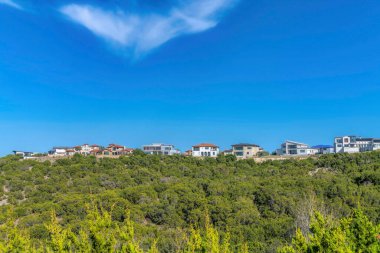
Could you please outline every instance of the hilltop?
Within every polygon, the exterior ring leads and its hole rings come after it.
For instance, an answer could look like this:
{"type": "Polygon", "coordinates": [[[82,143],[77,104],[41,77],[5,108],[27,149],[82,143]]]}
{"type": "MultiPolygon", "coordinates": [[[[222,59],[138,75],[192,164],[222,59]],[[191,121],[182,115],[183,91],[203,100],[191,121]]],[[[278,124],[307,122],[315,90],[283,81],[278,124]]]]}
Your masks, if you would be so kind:
{"type": "Polygon", "coordinates": [[[268,161],[257,163],[251,159],[238,161],[232,156],[220,156],[215,159],[210,158],[198,159],[191,157],[136,154],[131,156],[122,156],[117,159],[99,159],[77,155],[71,158],[60,159],[52,163],[48,161],[22,160],[16,156],[8,156],[0,159],[0,222],[4,223],[11,218],[15,220],[18,228],[27,230],[33,242],[42,242],[49,238],[49,231],[45,225],[54,209],[60,226],[77,231],[83,223],[87,213],[86,205],[93,203],[110,213],[113,221],[117,223],[125,221],[127,209],[135,226],[135,235],[143,249],[148,249],[155,239],[160,252],[175,252],[184,245],[184,239],[192,226],[203,227],[208,217],[221,236],[231,233],[231,247],[238,247],[239,242],[246,242],[249,249],[253,252],[274,252],[280,247],[290,243],[297,227],[307,232],[313,211],[319,211],[322,215],[336,219],[349,216],[359,207],[373,224],[380,224],[380,152],[355,154],[334,154],[301,160],[289,159],[282,161],[268,161]]]}

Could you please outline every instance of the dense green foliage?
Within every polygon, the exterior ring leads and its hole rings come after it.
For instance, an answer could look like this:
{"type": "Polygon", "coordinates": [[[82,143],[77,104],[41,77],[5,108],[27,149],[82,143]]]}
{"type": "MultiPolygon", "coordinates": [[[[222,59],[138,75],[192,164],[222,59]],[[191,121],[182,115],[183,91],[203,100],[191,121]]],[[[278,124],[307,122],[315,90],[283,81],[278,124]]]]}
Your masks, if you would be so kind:
{"type": "MultiPolygon", "coordinates": [[[[168,157],[148,156],[138,153],[128,157],[98,160],[94,157],[75,156],[71,159],[62,159],[53,163],[24,160],[11,156],[0,159],[0,222],[3,228],[2,237],[14,240],[29,241],[36,247],[52,240],[52,229],[65,230],[73,239],[91,236],[91,224],[96,213],[102,216],[109,215],[109,230],[101,231],[113,236],[105,236],[121,247],[130,247],[131,240],[123,239],[118,231],[123,231],[128,237],[128,211],[134,224],[134,239],[142,251],[178,252],[188,248],[188,242],[209,241],[207,228],[215,228],[219,245],[233,251],[272,252],[290,243],[295,235],[300,240],[304,237],[306,247],[315,223],[309,221],[316,211],[334,220],[339,220],[344,217],[355,217],[355,210],[359,207],[372,224],[380,224],[380,152],[353,155],[341,154],[323,156],[317,159],[274,161],[256,163],[252,160],[237,160],[232,156],[201,160],[190,157],[172,156],[168,157]],[[87,203],[99,203],[102,212],[88,212],[87,203]],[[50,215],[53,209],[56,215],[50,215]],[[46,223],[53,218],[54,222],[46,223]]],[[[343,224],[323,229],[342,229],[343,224]]],[[[353,235],[348,232],[341,235],[350,239],[353,235]]],[[[349,231],[348,220],[343,223],[349,231]]],[[[294,246],[287,246],[289,251],[294,246]]]]}
{"type": "Polygon", "coordinates": [[[359,209],[354,211],[352,217],[347,218],[343,218],[338,222],[324,217],[318,212],[315,213],[310,228],[310,232],[305,235],[298,228],[295,237],[292,241],[292,245],[279,249],[279,253],[290,253],[303,252],[307,253],[320,252],[332,252],[353,253],[357,252],[364,253],[376,253],[380,252],[380,226],[375,226],[359,209]]]}

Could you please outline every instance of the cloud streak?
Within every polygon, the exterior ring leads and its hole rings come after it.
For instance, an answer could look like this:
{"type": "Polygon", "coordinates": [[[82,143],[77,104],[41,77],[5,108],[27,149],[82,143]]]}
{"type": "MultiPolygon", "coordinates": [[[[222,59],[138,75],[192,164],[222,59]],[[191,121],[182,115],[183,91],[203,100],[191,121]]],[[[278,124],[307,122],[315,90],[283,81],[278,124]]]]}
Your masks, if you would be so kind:
{"type": "Polygon", "coordinates": [[[11,0],[0,0],[0,4],[4,4],[9,6],[20,10],[23,9],[22,6],[11,0]]]}
{"type": "Polygon", "coordinates": [[[214,27],[218,24],[223,13],[234,5],[237,0],[189,0],[181,5],[171,8],[168,13],[164,14],[150,13],[151,14],[128,13],[120,10],[116,11],[108,11],[101,8],[89,5],[70,4],[62,7],[60,11],[73,21],[85,27],[98,36],[112,44],[130,50],[135,57],[143,55],[167,42],[172,39],[184,35],[202,32],[214,27]]]}

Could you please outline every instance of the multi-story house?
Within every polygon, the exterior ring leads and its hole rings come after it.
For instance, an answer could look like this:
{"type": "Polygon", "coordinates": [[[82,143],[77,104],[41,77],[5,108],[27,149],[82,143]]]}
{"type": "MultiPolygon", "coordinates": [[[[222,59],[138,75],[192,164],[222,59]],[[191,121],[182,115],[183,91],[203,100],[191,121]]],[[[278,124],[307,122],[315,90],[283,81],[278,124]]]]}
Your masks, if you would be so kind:
{"type": "Polygon", "coordinates": [[[232,145],[232,154],[236,156],[239,159],[246,159],[256,157],[258,153],[263,151],[263,150],[259,145],[246,143],[239,143],[241,144],[236,144],[232,145]]]}
{"type": "Polygon", "coordinates": [[[213,144],[206,143],[202,143],[192,147],[192,156],[197,157],[217,157],[219,153],[219,147],[213,144]]]}
{"type": "Polygon", "coordinates": [[[157,155],[171,155],[180,154],[181,152],[177,149],[176,149],[174,145],[168,144],[156,143],[155,143],[148,145],[144,145],[142,148],[144,153],[148,154],[157,155]]]}
{"type": "Polygon", "coordinates": [[[282,144],[280,149],[278,149],[276,153],[279,155],[313,155],[318,153],[318,149],[311,148],[309,145],[303,143],[292,141],[287,141],[282,144]]]}
{"type": "Polygon", "coordinates": [[[78,153],[82,155],[90,155],[92,150],[93,150],[93,147],[88,144],[84,144],[78,147],[78,153]]]}
{"type": "Polygon", "coordinates": [[[127,148],[124,146],[123,146],[116,144],[109,144],[109,146],[102,151],[102,154],[105,156],[115,156],[128,155],[132,153],[133,151],[133,149],[127,148]]]}
{"type": "Polygon", "coordinates": [[[354,153],[370,151],[380,150],[380,139],[376,138],[364,138],[356,136],[344,136],[340,137],[335,137],[334,142],[334,148],[336,153],[354,153]]]}

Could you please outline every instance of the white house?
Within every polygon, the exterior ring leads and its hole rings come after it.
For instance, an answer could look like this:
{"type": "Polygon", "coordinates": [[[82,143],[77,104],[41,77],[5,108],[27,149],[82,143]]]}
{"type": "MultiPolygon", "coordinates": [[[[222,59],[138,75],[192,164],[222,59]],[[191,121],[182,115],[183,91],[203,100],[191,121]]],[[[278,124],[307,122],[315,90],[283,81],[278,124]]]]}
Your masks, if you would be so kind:
{"type": "Polygon", "coordinates": [[[380,150],[380,139],[376,138],[364,138],[356,136],[344,136],[340,137],[335,137],[334,142],[334,148],[336,153],[354,153],[370,151],[380,150]]]}
{"type": "Polygon", "coordinates": [[[217,157],[220,151],[219,152],[219,147],[213,144],[206,143],[202,143],[192,147],[192,156],[197,157],[217,157]]]}
{"type": "Polygon", "coordinates": [[[155,143],[148,145],[144,145],[142,148],[144,153],[148,154],[157,155],[171,155],[180,154],[181,152],[177,149],[176,149],[174,145],[168,144],[156,143],[155,143]]]}
{"type": "Polygon", "coordinates": [[[288,140],[282,144],[280,149],[278,149],[276,153],[279,155],[313,155],[318,153],[318,149],[311,148],[309,145],[302,143],[288,140]]]}
{"type": "Polygon", "coordinates": [[[63,156],[67,156],[68,155],[67,150],[71,150],[74,148],[70,147],[53,147],[48,153],[49,156],[59,157],[63,156]]]}
{"type": "Polygon", "coordinates": [[[92,148],[94,147],[88,144],[84,144],[82,145],[81,145],[79,150],[78,152],[83,155],[90,155],[94,148],[92,148]]]}
{"type": "Polygon", "coordinates": [[[15,155],[23,157],[24,159],[28,159],[33,158],[33,157],[35,154],[34,152],[22,151],[13,151],[13,152],[15,155]]]}

